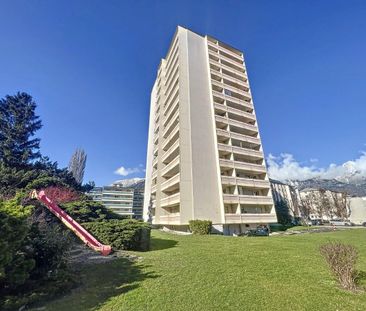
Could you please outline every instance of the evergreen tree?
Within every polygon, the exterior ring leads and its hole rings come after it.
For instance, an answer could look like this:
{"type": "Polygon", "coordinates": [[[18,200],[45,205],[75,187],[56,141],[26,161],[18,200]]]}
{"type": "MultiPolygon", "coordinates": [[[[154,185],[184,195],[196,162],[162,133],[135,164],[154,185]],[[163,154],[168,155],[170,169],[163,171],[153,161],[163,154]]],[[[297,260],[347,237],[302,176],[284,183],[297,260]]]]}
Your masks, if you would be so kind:
{"type": "Polygon", "coordinates": [[[0,162],[9,167],[20,168],[26,167],[30,162],[39,158],[40,158],[39,144],[41,139],[37,138],[32,138],[37,130],[39,130],[42,126],[41,122],[35,113],[36,105],[31,96],[26,93],[18,93],[14,96],[7,95],[5,98],[0,100],[0,162]]]}
{"type": "Polygon", "coordinates": [[[71,157],[68,168],[69,172],[71,172],[77,183],[80,185],[82,184],[86,165],[87,155],[83,149],[78,148],[71,157]]]}

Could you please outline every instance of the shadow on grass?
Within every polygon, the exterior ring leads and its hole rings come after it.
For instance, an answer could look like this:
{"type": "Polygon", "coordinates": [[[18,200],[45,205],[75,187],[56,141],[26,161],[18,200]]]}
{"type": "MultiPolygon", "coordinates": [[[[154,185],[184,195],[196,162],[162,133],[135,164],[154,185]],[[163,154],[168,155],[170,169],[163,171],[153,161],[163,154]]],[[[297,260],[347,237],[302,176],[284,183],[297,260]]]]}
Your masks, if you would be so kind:
{"type": "Polygon", "coordinates": [[[178,244],[178,241],[174,240],[167,239],[153,238],[153,237],[151,238],[150,251],[154,251],[166,249],[174,247],[178,244]]]}
{"type": "Polygon", "coordinates": [[[47,304],[43,304],[46,310],[58,311],[91,310],[96,310],[110,299],[138,288],[143,280],[150,278],[157,278],[160,276],[149,270],[150,267],[136,262],[132,262],[124,258],[120,258],[115,260],[101,264],[85,265],[80,272],[80,286],[76,288],[70,293],[59,299],[52,301],[47,304]]]}
{"type": "Polygon", "coordinates": [[[366,271],[364,271],[358,270],[357,272],[357,276],[355,280],[355,281],[357,285],[363,287],[361,288],[366,289],[366,271]]]}

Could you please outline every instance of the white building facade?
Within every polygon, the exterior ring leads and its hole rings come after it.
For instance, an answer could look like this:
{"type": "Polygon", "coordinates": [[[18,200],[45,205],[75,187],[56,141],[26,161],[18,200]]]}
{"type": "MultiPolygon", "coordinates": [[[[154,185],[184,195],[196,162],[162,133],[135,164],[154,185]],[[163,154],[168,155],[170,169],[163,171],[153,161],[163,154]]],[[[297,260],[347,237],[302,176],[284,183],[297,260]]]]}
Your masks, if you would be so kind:
{"type": "Polygon", "coordinates": [[[145,186],[144,219],[153,223],[186,230],[189,221],[194,219],[211,220],[217,230],[226,234],[239,233],[259,224],[269,224],[277,221],[256,118],[245,65],[242,52],[208,36],[204,37],[182,27],[178,27],[166,56],[160,63],[151,96],[150,117],[145,186]]]}

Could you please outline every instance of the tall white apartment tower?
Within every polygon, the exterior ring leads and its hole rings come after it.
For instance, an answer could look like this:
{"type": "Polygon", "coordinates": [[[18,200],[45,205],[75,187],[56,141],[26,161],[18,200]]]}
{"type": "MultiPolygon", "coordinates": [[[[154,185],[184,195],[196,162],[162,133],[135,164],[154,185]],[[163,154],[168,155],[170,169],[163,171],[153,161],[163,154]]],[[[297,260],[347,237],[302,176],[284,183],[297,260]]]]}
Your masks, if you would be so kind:
{"type": "Polygon", "coordinates": [[[226,234],[239,233],[259,224],[269,224],[277,221],[263,154],[259,132],[242,52],[209,36],[204,37],[184,28],[178,26],[166,57],[161,60],[151,95],[150,119],[148,141],[144,210],[144,220],[185,231],[189,221],[194,219],[211,220],[215,229],[226,234]]]}

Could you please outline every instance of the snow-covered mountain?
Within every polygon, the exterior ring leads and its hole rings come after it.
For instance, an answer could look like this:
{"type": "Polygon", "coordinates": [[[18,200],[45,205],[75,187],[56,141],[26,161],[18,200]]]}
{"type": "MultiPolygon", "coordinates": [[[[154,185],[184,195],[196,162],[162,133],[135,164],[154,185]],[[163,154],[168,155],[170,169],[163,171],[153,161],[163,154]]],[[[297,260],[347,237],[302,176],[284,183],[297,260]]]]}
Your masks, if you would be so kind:
{"type": "Polygon", "coordinates": [[[287,181],[285,182],[293,186],[294,186],[300,190],[307,188],[323,189],[328,190],[341,192],[345,192],[352,196],[366,196],[366,180],[361,178],[355,178],[347,177],[349,178],[329,179],[325,179],[315,178],[304,180],[295,180],[287,181]]]}

